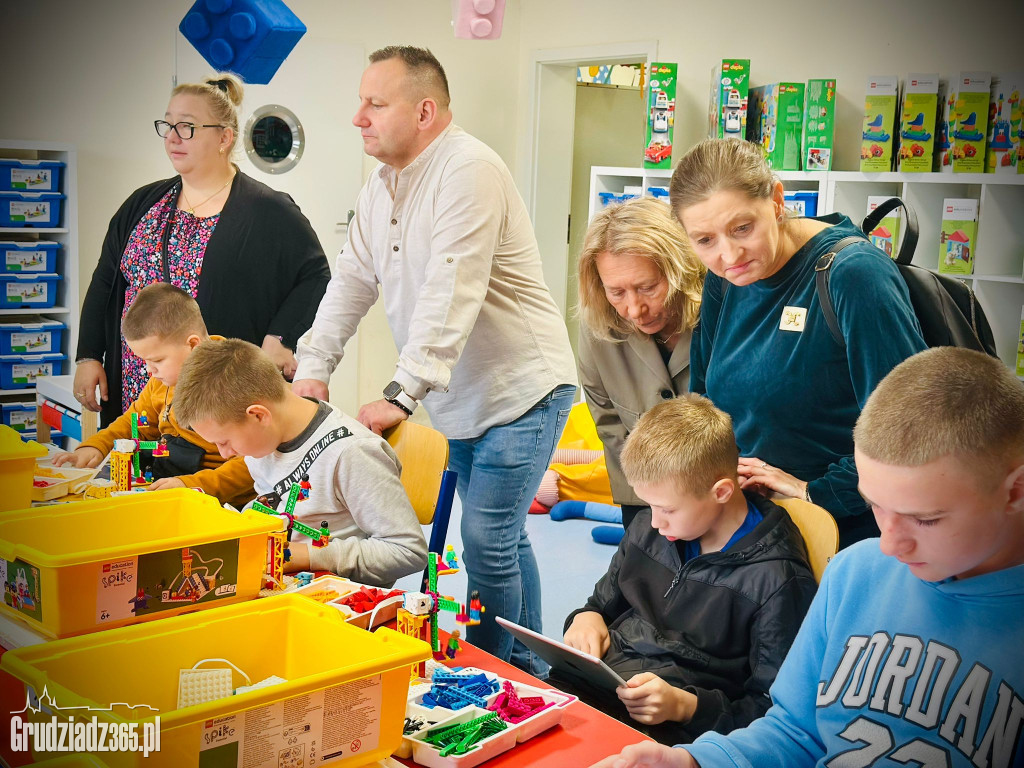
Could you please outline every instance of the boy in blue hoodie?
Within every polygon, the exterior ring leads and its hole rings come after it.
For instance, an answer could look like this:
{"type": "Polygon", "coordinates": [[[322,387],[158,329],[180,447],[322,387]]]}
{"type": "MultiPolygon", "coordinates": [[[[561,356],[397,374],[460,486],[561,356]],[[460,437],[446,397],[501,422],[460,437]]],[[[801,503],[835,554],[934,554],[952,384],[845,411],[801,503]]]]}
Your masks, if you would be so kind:
{"type": "Polygon", "coordinates": [[[902,766],[996,768],[1024,766],[1024,452],[1024,387],[1000,361],[962,348],[935,348],[915,355],[896,367],[878,386],[858,419],[854,434],[861,493],[870,504],[882,535],[842,551],[829,565],[810,610],[772,688],[773,706],[764,717],[729,735],[709,734],[683,749],[650,744],[635,744],[593,768],[715,768],[719,766],[902,766]]]}

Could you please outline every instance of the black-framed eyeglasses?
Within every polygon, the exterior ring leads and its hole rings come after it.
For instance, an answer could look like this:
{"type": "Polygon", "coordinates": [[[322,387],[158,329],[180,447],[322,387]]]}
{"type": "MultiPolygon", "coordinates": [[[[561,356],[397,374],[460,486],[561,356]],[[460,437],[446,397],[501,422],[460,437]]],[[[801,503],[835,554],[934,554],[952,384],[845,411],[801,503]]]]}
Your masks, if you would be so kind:
{"type": "Polygon", "coordinates": [[[198,126],[190,122],[183,121],[173,124],[163,120],[154,120],[154,126],[157,133],[161,138],[166,138],[173,129],[178,136],[183,140],[191,139],[194,135],[196,128],[207,127],[224,128],[225,126],[218,124],[204,124],[198,126]]]}

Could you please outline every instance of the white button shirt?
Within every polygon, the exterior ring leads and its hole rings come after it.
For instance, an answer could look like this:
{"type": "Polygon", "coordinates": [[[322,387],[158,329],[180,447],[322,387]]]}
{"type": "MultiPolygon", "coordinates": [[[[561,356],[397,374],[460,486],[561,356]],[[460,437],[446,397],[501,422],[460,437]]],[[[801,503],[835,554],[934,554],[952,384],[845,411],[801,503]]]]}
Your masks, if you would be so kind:
{"type": "Polygon", "coordinates": [[[412,397],[423,402],[435,427],[454,440],[478,437],[491,427],[514,421],[559,384],[576,384],[576,370],[565,324],[543,280],[540,254],[526,208],[502,159],[491,149],[452,123],[401,173],[383,163],[369,178],[360,193],[348,235],[308,338],[299,344],[296,378],[328,379],[342,357],[344,346],[382,289],[388,321],[400,354],[394,377],[412,397]]]}

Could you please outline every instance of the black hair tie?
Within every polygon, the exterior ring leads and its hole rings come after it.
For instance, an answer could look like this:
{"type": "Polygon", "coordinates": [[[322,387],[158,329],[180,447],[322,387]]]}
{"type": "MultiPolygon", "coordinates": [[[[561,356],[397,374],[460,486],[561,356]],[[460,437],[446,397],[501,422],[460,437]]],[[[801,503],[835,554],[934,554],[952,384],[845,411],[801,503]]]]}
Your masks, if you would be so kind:
{"type": "Polygon", "coordinates": [[[225,79],[220,79],[218,80],[213,80],[207,81],[207,84],[217,88],[226,94],[228,92],[228,88],[229,82],[225,79]]]}

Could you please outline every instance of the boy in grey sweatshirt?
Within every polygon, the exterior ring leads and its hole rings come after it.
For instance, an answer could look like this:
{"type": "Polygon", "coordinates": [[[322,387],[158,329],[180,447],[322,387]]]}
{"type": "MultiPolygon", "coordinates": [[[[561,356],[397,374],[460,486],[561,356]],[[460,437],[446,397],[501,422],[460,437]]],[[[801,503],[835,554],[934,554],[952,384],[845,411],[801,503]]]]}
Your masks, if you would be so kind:
{"type": "Polygon", "coordinates": [[[314,547],[305,535],[294,533],[287,570],[327,570],[363,583],[389,587],[398,578],[424,569],[427,549],[423,533],[400,480],[399,460],[387,442],[330,404],[294,395],[271,360],[255,345],[236,339],[210,342],[197,358],[195,351],[181,368],[174,403],[177,418],[218,448],[222,456],[244,455],[259,498],[268,506],[282,511],[292,484],[300,484],[303,490],[295,510],[296,519],[316,529],[326,520],[331,537],[326,547],[314,547]]]}

